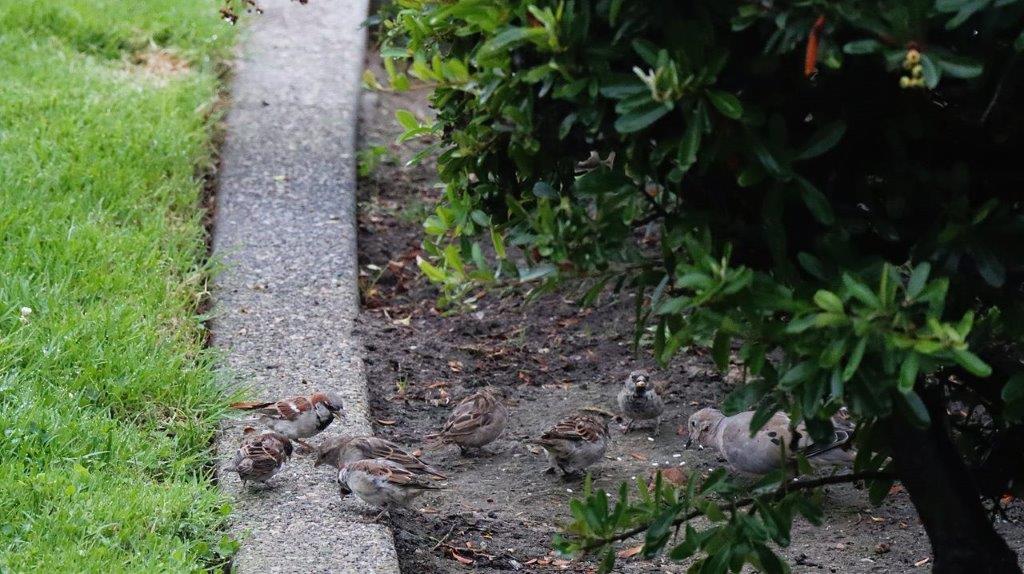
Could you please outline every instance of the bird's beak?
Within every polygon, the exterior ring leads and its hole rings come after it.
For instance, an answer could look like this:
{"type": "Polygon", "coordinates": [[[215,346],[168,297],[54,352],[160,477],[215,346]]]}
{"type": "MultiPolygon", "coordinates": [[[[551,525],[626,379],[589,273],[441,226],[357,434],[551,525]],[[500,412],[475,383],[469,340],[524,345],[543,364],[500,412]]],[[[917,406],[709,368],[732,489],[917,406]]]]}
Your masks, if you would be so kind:
{"type": "Polygon", "coordinates": [[[338,419],[339,420],[344,420],[340,411],[333,411],[332,413],[334,417],[338,419]]]}

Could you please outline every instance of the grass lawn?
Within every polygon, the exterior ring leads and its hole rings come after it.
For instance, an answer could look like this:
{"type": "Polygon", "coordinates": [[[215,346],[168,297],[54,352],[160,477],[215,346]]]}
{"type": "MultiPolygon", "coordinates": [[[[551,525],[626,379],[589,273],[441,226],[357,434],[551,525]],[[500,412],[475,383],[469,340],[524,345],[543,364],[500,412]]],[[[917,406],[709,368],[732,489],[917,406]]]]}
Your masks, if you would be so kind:
{"type": "Polygon", "coordinates": [[[206,281],[204,234],[199,205],[202,169],[211,161],[212,107],[218,86],[216,63],[227,55],[234,31],[218,17],[219,0],[10,0],[0,3],[0,454],[0,572],[186,571],[212,567],[232,548],[218,530],[229,507],[210,479],[210,441],[226,401],[217,389],[196,312],[206,281]]]}

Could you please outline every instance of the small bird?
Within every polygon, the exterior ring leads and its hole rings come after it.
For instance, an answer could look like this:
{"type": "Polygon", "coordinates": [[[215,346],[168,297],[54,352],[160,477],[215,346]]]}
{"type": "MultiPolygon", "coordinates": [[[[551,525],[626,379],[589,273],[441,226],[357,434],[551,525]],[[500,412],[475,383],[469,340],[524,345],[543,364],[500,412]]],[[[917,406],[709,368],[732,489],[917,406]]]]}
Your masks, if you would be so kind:
{"type": "Polygon", "coordinates": [[[654,420],[654,434],[660,433],[661,416],[664,410],[664,403],[657,391],[651,384],[649,372],[642,370],[633,370],[625,381],[617,396],[618,405],[623,416],[629,420],[624,430],[629,431],[637,420],[654,420]]]}
{"type": "Polygon", "coordinates": [[[393,507],[408,507],[414,499],[429,490],[440,489],[424,477],[406,469],[396,462],[381,459],[356,461],[343,466],[338,473],[339,494],[343,498],[349,494],[354,494],[365,503],[382,509],[381,516],[393,507]]]}
{"type": "Polygon", "coordinates": [[[285,436],[269,429],[258,434],[253,427],[246,427],[243,431],[243,439],[232,462],[224,470],[237,473],[242,481],[244,487],[248,481],[266,484],[268,480],[282,469],[285,463],[292,456],[292,445],[290,440],[285,436]]]}
{"type": "Polygon", "coordinates": [[[313,449],[302,439],[314,436],[327,428],[335,418],[341,418],[342,402],[339,396],[332,393],[315,393],[308,397],[298,396],[274,402],[240,402],[232,404],[232,408],[242,410],[255,411],[263,424],[305,447],[308,451],[313,449]]]}
{"type": "Polygon", "coordinates": [[[762,475],[781,467],[789,457],[797,453],[803,454],[811,464],[821,466],[851,464],[856,454],[852,447],[853,430],[835,427],[831,441],[824,443],[814,443],[802,422],[792,430],[789,416],[781,412],[776,412],[761,429],[751,436],[750,425],[755,411],[746,411],[728,417],[715,408],[703,408],[689,418],[689,436],[686,447],[695,442],[699,448],[714,447],[736,471],[746,474],[762,475]]]}
{"type": "Polygon", "coordinates": [[[407,470],[420,475],[426,475],[436,480],[443,480],[448,478],[433,467],[425,463],[414,455],[408,453],[397,444],[381,438],[370,436],[342,436],[330,439],[318,447],[314,466],[318,467],[323,464],[327,464],[340,470],[346,465],[357,461],[371,459],[381,459],[397,463],[407,470]]]}
{"type": "Polygon", "coordinates": [[[478,449],[496,440],[505,429],[508,417],[507,407],[488,389],[483,389],[463,399],[455,408],[439,432],[426,437],[427,445],[431,448],[446,444],[456,444],[464,454],[467,449],[478,449]]]}
{"type": "Polygon", "coordinates": [[[546,473],[555,473],[556,469],[566,476],[579,475],[588,467],[601,460],[606,450],[609,438],[607,418],[579,413],[568,416],[543,433],[539,438],[527,440],[528,443],[540,446],[545,450],[550,466],[546,473]]]}

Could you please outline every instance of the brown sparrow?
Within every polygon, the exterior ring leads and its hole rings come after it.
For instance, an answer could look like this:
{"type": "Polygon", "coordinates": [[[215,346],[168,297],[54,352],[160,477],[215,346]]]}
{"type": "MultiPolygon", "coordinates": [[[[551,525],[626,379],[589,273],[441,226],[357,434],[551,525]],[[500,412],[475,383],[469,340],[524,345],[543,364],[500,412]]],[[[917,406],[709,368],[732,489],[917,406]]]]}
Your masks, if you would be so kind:
{"type": "Polygon", "coordinates": [[[656,435],[660,430],[661,416],[664,410],[664,403],[657,391],[651,383],[649,373],[644,370],[633,370],[625,381],[617,396],[618,405],[623,416],[629,420],[624,430],[629,431],[637,420],[654,420],[654,431],[656,435]]]}
{"type": "Polygon", "coordinates": [[[328,464],[338,469],[360,460],[375,459],[381,459],[393,462],[414,473],[422,475],[427,475],[434,479],[441,480],[446,478],[442,473],[413,455],[408,453],[398,445],[382,438],[367,436],[342,436],[329,439],[318,447],[314,466],[318,467],[323,464],[328,464]]]}
{"type": "Polygon", "coordinates": [[[562,420],[542,434],[539,438],[526,441],[541,446],[546,452],[550,465],[548,473],[559,471],[568,476],[579,474],[591,465],[601,460],[606,450],[609,438],[607,422],[605,418],[588,414],[574,414],[562,420]]]}
{"type": "Polygon", "coordinates": [[[260,422],[310,450],[312,447],[302,440],[315,435],[326,429],[333,422],[334,418],[339,418],[342,407],[341,399],[337,395],[325,393],[315,393],[308,397],[298,396],[274,402],[240,402],[230,405],[236,409],[254,411],[259,414],[260,422]]]}
{"type": "Polygon", "coordinates": [[[465,398],[457,405],[439,432],[426,437],[428,446],[436,446],[446,444],[457,444],[464,453],[467,448],[479,448],[496,440],[505,429],[508,417],[507,407],[488,389],[483,389],[465,398]]]}
{"type": "Polygon", "coordinates": [[[243,439],[232,462],[224,470],[237,473],[241,479],[244,487],[247,481],[265,483],[281,469],[292,454],[292,445],[289,439],[282,434],[269,430],[258,433],[251,427],[245,427],[243,439]]]}
{"type": "Polygon", "coordinates": [[[415,498],[429,490],[436,490],[440,488],[424,477],[404,468],[396,462],[380,459],[374,460],[362,460],[350,463],[341,468],[338,475],[339,492],[342,498],[353,493],[361,500],[370,505],[381,508],[386,511],[393,507],[408,507],[415,498]]]}

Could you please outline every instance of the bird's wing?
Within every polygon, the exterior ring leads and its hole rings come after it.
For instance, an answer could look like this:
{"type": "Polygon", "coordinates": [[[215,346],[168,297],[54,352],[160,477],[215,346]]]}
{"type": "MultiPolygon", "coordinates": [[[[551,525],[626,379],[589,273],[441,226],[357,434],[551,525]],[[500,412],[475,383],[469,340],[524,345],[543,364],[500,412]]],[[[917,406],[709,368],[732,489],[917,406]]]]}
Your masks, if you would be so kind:
{"type": "Polygon", "coordinates": [[[426,473],[442,479],[447,478],[418,458],[407,452],[398,445],[387,440],[375,437],[364,437],[366,438],[353,440],[354,444],[358,440],[362,452],[367,453],[369,458],[376,459],[383,459],[395,462],[407,469],[417,473],[426,473]]]}
{"type": "Polygon", "coordinates": [[[461,436],[473,433],[478,429],[491,423],[495,406],[494,399],[485,393],[477,393],[462,401],[454,410],[442,429],[442,434],[449,436],[461,436]]]}
{"type": "Polygon", "coordinates": [[[439,487],[429,482],[421,476],[395,463],[388,463],[384,461],[378,461],[364,460],[351,464],[349,469],[361,471],[376,479],[383,480],[393,485],[401,487],[428,490],[435,490],[439,487]]]}
{"type": "Polygon", "coordinates": [[[603,434],[603,425],[588,415],[575,415],[562,420],[548,430],[540,437],[541,441],[563,440],[593,442],[597,441],[603,434]]]}

